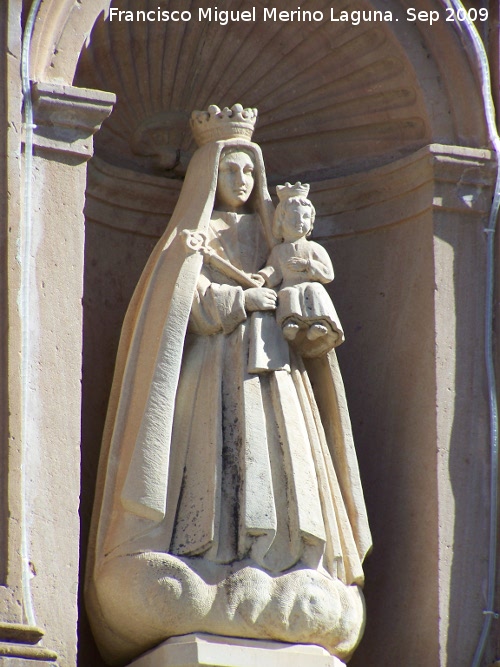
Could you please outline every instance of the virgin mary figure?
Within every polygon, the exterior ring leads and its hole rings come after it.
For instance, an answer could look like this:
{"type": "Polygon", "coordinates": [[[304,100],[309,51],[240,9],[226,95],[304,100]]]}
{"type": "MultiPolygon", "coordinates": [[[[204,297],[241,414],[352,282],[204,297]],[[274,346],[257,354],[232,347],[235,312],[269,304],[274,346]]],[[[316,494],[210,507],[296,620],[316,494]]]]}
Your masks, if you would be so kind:
{"type": "Polygon", "coordinates": [[[256,274],[265,264],[274,241],[271,232],[273,208],[267,188],[262,152],[250,139],[258,112],[236,105],[221,111],[217,106],[193,114],[192,127],[200,147],[191,160],[177,206],[139,281],[124,321],[102,447],[87,570],[87,607],[96,638],[106,660],[120,665],[169,637],[196,632],[321,645],[340,659],[347,659],[359,641],[364,623],[362,561],[371,544],[343,385],[334,350],[320,357],[305,358],[287,345],[274,321],[276,293],[264,287],[256,274]]]}

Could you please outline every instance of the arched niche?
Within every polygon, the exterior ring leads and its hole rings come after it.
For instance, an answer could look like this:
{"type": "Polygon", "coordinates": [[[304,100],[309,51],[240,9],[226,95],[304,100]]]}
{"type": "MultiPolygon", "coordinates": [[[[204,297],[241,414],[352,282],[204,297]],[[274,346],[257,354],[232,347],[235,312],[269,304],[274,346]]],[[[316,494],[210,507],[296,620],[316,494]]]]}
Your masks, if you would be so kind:
{"type": "MultiPolygon", "coordinates": [[[[310,3],[312,9],[324,9],[326,14],[331,6],[337,17],[341,9],[375,9],[393,12],[394,22],[377,24],[396,48],[396,53],[402,50],[414,71],[419,73],[418,86],[424,99],[431,126],[432,140],[444,143],[455,143],[472,146],[485,146],[489,142],[481,105],[470,104],[471,99],[480,97],[477,75],[477,68],[470,44],[465,46],[454,23],[444,21],[446,4],[433,0],[421,0],[418,9],[424,11],[439,11],[442,19],[431,27],[424,21],[408,22],[406,12],[409,3],[405,2],[375,0],[370,3],[310,3]]],[[[76,3],[71,0],[42,0],[35,25],[31,49],[31,76],[33,80],[66,84],[72,84],[82,48],[90,43],[93,29],[98,19],[107,16],[111,0],[86,0],[76,3]]],[[[148,8],[156,9],[157,3],[142,2],[129,6],[125,3],[114,3],[116,7],[131,9],[148,8]]],[[[356,31],[356,26],[340,22],[336,26],[339,31],[356,31]]],[[[311,33],[310,26],[295,25],[296,30],[311,33]]],[[[255,3],[258,12],[267,4],[261,0],[255,3]]],[[[156,24],[157,34],[162,32],[166,24],[156,24]]],[[[281,35],[293,25],[285,24],[281,26],[281,35]]],[[[325,47],[324,43],[319,45],[321,52],[325,47]]],[[[266,63],[274,68],[275,62],[266,63]]]]}
{"type": "MultiPolygon", "coordinates": [[[[469,44],[455,25],[444,21],[444,5],[433,0],[420,0],[419,10],[440,10],[443,19],[434,26],[406,21],[407,2],[388,1],[309,2],[302,7],[329,10],[392,10],[394,22],[334,23],[252,23],[227,26],[193,20],[185,25],[112,22],[106,17],[110,2],[43,0],[35,27],[32,50],[32,77],[44,82],[116,92],[116,108],[95,138],[95,156],[89,164],[86,203],[83,406],[82,568],[101,433],[121,321],[139,273],[175,205],[185,164],[193,147],[186,121],[191,109],[236,102],[259,107],[260,117],[255,139],[262,145],[271,185],[288,178],[309,179],[319,215],[314,235],[331,250],[338,276],[332,291],[348,333],[348,343],[340,350],[375,539],[375,551],[367,564],[368,629],[352,664],[410,664],[416,667],[456,664],[470,653],[480,626],[482,572],[463,578],[482,557],[486,532],[482,518],[469,527],[484,510],[480,500],[468,503],[485,484],[486,450],[482,444],[472,475],[467,476],[468,442],[485,442],[483,399],[465,406],[467,382],[482,383],[480,343],[471,356],[465,332],[477,327],[482,293],[482,227],[489,208],[493,168],[476,64],[469,44]],[[466,534],[464,545],[447,552],[466,534]],[[459,633],[465,622],[470,631],[459,633]]],[[[81,627],[82,664],[98,664],[86,626],[81,627]]],[[[122,9],[156,9],[158,2],[121,0],[112,5],[122,9]]],[[[267,3],[255,2],[258,13],[267,3]]]]}

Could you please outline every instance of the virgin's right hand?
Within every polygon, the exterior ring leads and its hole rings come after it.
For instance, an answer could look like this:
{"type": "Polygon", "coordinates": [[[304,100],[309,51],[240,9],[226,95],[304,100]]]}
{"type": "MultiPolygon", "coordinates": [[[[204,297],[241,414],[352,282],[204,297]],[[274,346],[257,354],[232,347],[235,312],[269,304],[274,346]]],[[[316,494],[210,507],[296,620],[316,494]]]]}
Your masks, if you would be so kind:
{"type": "Polygon", "coordinates": [[[267,288],[250,288],[244,291],[245,301],[245,309],[249,312],[255,311],[276,310],[277,293],[274,290],[267,288]]]}

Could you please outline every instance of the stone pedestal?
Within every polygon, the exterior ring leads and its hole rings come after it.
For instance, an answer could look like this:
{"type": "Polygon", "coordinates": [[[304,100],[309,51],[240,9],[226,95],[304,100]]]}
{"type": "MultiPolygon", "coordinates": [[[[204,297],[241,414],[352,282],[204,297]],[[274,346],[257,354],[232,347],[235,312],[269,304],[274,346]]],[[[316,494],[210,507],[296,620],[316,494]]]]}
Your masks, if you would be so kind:
{"type": "Polygon", "coordinates": [[[318,646],[308,645],[295,645],[270,641],[248,640],[197,633],[171,638],[131,663],[129,667],[346,667],[342,661],[328,654],[326,650],[318,646]]]}

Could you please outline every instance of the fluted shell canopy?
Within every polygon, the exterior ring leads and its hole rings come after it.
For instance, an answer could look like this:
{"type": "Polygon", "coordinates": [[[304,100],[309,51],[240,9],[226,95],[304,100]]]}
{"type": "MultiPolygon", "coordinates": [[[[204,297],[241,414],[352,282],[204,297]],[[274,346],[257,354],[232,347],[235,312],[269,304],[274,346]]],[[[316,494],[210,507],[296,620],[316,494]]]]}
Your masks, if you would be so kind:
{"type": "MultiPolygon", "coordinates": [[[[112,7],[127,11],[183,9],[191,12],[191,22],[129,22],[101,17],[94,28],[88,47],[81,54],[75,85],[115,92],[118,100],[114,111],[95,139],[95,154],[109,163],[147,173],[181,177],[195,146],[188,123],[192,109],[206,109],[210,104],[231,105],[237,102],[260,111],[254,139],[263,149],[270,181],[299,176],[314,181],[354,171],[392,159],[430,142],[431,132],[424,101],[410,62],[389,28],[393,24],[377,21],[331,22],[331,11],[339,17],[341,10],[373,12],[375,8],[364,0],[344,0],[305,2],[300,9],[322,10],[323,21],[262,21],[264,0],[254,2],[257,20],[223,25],[218,21],[198,20],[200,8],[208,5],[201,0],[180,3],[169,0],[117,0],[112,7]]],[[[248,9],[244,2],[230,2],[232,11],[248,9]]]]}

